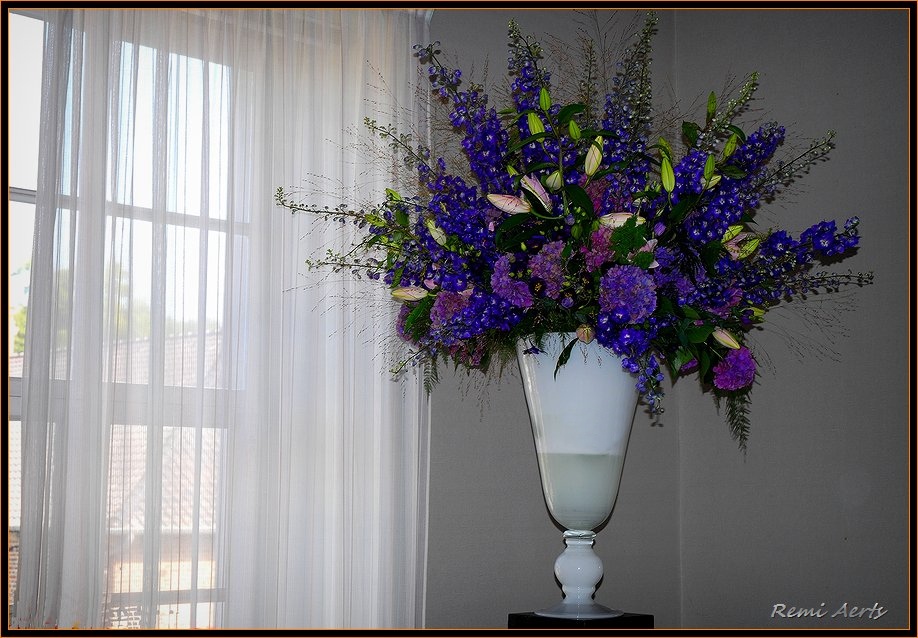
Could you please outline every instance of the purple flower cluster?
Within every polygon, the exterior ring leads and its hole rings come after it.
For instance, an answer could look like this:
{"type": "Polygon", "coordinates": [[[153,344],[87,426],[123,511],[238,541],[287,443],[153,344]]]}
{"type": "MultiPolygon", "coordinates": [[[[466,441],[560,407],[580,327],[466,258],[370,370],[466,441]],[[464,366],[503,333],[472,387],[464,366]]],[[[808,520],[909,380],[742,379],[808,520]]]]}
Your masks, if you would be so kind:
{"type": "Polygon", "coordinates": [[[436,330],[442,328],[445,323],[465,308],[468,304],[468,295],[463,293],[457,293],[444,290],[437,295],[432,305],[430,312],[430,319],[431,329],[436,330]]]}
{"type": "Polygon", "coordinates": [[[632,265],[620,265],[609,268],[600,281],[599,310],[608,315],[615,324],[637,323],[645,319],[655,310],[657,301],[653,279],[645,270],[632,265]]]}
{"type": "Polygon", "coordinates": [[[532,277],[543,284],[545,296],[554,299],[558,299],[564,278],[563,266],[561,262],[561,255],[565,247],[565,241],[558,240],[545,244],[539,252],[530,260],[529,265],[532,277]]]}
{"type": "Polygon", "coordinates": [[[510,262],[511,256],[504,254],[495,262],[490,282],[492,289],[497,296],[520,308],[530,308],[533,302],[529,287],[525,282],[511,277],[511,266],[510,262]]]}
{"type": "Polygon", "coordinates": [[[741,390],[749,387],[754,380],[756,369],[756,364],[749,350],[744,347],[729,350],[724,359],[714,366],[714,386],[722,390],[731,391],[741,390]]]}
{"type": "Polygon", "coordinates": [[[586,272],[593,272],[598,270],[607,263],[610,263],[614,257],[614,250],[611,243],[611,239],[613,231],[610,227],[605,226],[601,226],[591,234],[588,245],[581,248],[581,251],[584,255],[586,272]]]}
{"type": "Polygon", "coordinates": [[[648,148],[651,100],[649,74],[650,38],[655,20],[649,19],[638,43],[628,50],[608,94],[585,104],[561,104],[554,97],[549,74],[539,67],[540,50],[510,25],[510,93],[515,112],[496,112],[479,86],[463,90],[461,73],[438,63],[436,44],[418,50],[435,93],[449,102],[449,117],[467,161],[465,179],[449,171],[443,158],[432,162],[426,148],[413,155],[423,193],[414,199],[392,198],[369,223],[373,244],[386,254],[374,262],[403,303],[396,325],[398,333],[434,360],[442,356],[469,367],[485,366],[495,350],[511,351],[517,340],[556,331],[594,336],[598,343],[621,357],[623,368],[635,375],[635,387],[655,411],[660,407],[663,363],[676,376],[697,370],[704,385],[723,392],[748,391],[756,375],[756,362],[743,343],[745,334],[776,303],[843,280],[809,272],[814,264],[849,254],[858,246],[858,220],[817,222],[795,237],[781,229],[760,233],[752,222],[758,207],[794,176],[783,166],[771,173],[768,165],[784,140],[785,128],[769,122],[746,136],[735,126],[715,125],[697,145],[686,132],[688,147],[678,156],[674,149],[665,152],[673,171],[672,184],[648,148]],[[529,138],[532,117],[538,118],[545,133],[522,147],[513,142],[529,138]],[[589,149],[598,135],[603,148],[598,161],[589,149]]]}

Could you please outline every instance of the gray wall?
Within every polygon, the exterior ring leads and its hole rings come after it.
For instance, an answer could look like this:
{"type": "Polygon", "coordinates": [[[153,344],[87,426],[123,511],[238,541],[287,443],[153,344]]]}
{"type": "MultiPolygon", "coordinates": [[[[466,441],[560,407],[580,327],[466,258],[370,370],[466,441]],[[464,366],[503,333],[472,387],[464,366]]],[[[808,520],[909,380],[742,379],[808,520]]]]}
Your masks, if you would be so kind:
{"type": "MultiPolygon", "coordinates": [[[[903,11],[680,11],[662,11],[654,58],[655,90],[662,106],[677,101],[685,113],[728,80],[758,69],[760,86],[752,117],[779,120],[798,141],[837,129],[837,147],[830,157],[759,213],[760,227],[778,226],[797,232],[819,219],[861,216],[862,248],[843,267],[876,272],[875,284],[821,305],[823,314],[840,322],[835,340],[821,336],[805,313],[770,314],[769,331],[757,337],[757,352],[766,363],[753,393],[752,436],[748,455],[739,454],[709,396],[700,394],[694,379],[683,379],[668,389],[666,414],[656,423],[640,411],[634,424],[618,502],[595,547],[606,568],[596,600],[623,610],[655,614],[657,627],[898,627],[907,622],[907,228],[907,18],[903,11]],[[877,603],[888,612],[879,619],[831,617],[844,604],[869,607],[877,603]],[[822,618],[772,618],[776,604],[828,610],[822,618]]],[[[499,380],[444,371],[432,400],[427,627],[505,627],[508,612],[533,610],[560,598],[551,565],[564,545],[544,506],[519,372],[513,368],[499,380]]],[[[543,38],[549,33],[572,41],[577,17],[570,11],[435,11],[430,36],[465,69],[481,70],[488,58],[490,79],[504,77],[506,20],[515,15],[524,31],[543,38]]],[[[628,24],[633,13],[623,11],[620,24],[628,24]]]]}

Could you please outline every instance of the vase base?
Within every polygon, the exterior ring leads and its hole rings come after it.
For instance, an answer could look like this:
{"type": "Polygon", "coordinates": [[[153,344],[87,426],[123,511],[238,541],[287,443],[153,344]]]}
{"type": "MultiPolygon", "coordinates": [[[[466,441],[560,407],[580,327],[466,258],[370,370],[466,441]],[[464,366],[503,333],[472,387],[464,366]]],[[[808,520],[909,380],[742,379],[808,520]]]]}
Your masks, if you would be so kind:
{"type": "Polygon", "coordinates": [[[563,602],[545,609],[533,612],[537,615],[555,618],[586,619],[614,618],[623,615],[623,611],[611,609],[597,603],[581,604],[567,604],[563,602]]]}

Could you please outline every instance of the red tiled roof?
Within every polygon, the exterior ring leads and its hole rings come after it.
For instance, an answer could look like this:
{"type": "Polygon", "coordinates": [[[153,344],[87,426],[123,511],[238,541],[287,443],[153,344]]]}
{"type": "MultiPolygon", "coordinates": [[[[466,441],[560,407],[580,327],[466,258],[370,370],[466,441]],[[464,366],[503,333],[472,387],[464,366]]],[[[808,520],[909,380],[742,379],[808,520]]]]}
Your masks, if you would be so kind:
{"type": "MultiPolygon", "coordinates": [[[[196,333],[175,335],[166,337],[162,348],[163,362],[163,384],[168,386],[212,388],[223,381],[224,367],[220,349],[222,342],[222,332],[209,332],[200,336],[196,333]],[[200,341],[203,341],[203,366],[202,383],[198,384],[198,353],[200,341]]],[[[106,378],[117,383],[147,384],[150,380],[151,342],[149,338],[114,342],[105,354],[105,360],[109,363],[106,378]]],[[[21,352],[8,357],[8,377],[22,377],[24,370],[24,358],[21,352]]]]}
{"type": "MultiPolygon", "coordinates": [[[[222,450],[223,429],[211,427],[201,428],[200,437],[195,427],[162,426],[161,456],[161,530],[190,531],[196,517],[200,531],[214,528],[215,494],[222,450]],[[198,442],[201,448],[200,462],[196,457],[198,442]],[[200,479],[195,480],[196,468],[200,466],[200,479]]],[[[136,424],[113,424],[110,431],[109,480],[106,508],[111,527],[142,531],[146,521],[146,490],[148,467],[154,460],[148,452],[148,425],[136,424]]],[[[212,388],[223,384],[219,333],[208,333],[201,339],[194,335],[167,337],[163,349],[163,377],[165,386],[191,388],[212,388]],[[203,340],[203,365],[199,368],[198,351],[203,340]]],[[[117,383],[148,384],[150,376],[150,339],[116,343],[112,349],[113,373],[106,376],[117,383]]],[[[11,426],[9,446],[9,493],[10,527],[19,527],[21,471],[20,430],[11,426]]],[[[8,376],[22,377],[24,356],[17,354],[9,358],[8,376]]]]}

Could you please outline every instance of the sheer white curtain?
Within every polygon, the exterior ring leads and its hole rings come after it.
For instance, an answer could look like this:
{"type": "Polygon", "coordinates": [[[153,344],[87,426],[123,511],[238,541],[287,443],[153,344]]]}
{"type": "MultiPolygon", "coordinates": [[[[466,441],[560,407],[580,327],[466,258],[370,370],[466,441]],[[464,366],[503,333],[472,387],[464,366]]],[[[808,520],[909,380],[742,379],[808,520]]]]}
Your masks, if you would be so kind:
{"type": "Polygon", "coordinates": [[[22,536],[16,623],[32,627],[409,627],[422,625],[426,515],[426,399],[412,373],[394,382],[389,373],[392,325],[384,291],[344,277],[305,272],[304,259],[348,232],[274,207],[273,192],[316,175],[327,204],[379,195],[398,165],[378,155],[350,152],[348,130],[361,127],[364,116],[418,128],[412,44],[427,40],[425,14],[406,11],[280,11],[70,10],[47,11],[39,176],[24,378],[22,536]]]}

